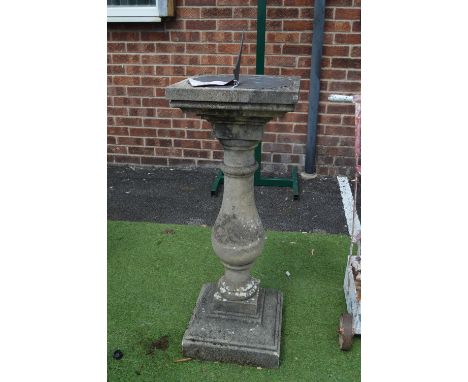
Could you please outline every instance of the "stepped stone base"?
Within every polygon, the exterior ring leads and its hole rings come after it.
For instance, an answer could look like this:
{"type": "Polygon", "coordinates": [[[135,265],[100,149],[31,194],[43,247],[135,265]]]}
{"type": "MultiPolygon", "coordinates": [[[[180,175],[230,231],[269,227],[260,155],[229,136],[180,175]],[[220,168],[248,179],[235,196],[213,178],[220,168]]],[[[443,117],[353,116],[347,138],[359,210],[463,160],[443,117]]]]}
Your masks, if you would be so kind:
{"type": "Polygon", "coordinates": [[[188,328],[185,333],[182,342],[183,352],[185,356],[203,360],[228,362],[258,366],[266,368],[279,368],[281,332],[283,296],[281,292],[271,289],[260,288],[257,297],[257,310],[246,313],[241,309],[235,309],[234,304],[243,304],[227,302],[225,307],[219,301],[215,301],[213,296],[216,291],[216,284],[211,283],[203,285],[188,328]]]}

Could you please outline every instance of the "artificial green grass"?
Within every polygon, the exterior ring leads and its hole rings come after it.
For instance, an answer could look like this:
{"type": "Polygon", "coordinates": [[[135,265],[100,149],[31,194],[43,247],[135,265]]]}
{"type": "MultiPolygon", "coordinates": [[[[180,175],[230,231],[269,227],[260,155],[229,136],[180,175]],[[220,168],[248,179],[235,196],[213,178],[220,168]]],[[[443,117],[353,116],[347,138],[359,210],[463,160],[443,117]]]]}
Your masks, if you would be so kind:
{"type": "Polygon", "coordinates": [[[343,289],[344,272],[350,239],[344,235],[310,234],[268,231],[264,250],[252,269],[252,274],[261,280],[261,286],[282,290],[284,298],[281,350],[281,363],[279,369],[258,369],[254,367],[194,360],[175,364],[174,360],[182,358],[181,341],[203,283],[214,282],[222,275],[223,269],[211,246],[210,229],[205,227],[108,221],[108,381],[341,381],[351,382],[360,380],[360,338],[355,336],[351,352],[339,351],[336,331],[341,313],[346,311],[343,289]],[[169,349],[149,352],[152,341],[166,335],[169,339],[169,349]],[[117,348],[125,354],[121,360],[116,360],[111,356],[117,348]],[[286,276],[285,271],[290,271],[290,277],[286,276]]]}

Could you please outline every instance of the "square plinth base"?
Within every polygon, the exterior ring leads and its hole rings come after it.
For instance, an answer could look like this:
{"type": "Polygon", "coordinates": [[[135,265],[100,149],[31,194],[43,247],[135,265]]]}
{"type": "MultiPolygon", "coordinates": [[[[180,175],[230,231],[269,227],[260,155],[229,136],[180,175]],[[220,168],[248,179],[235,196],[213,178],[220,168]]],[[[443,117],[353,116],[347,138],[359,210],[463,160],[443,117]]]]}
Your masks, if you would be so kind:
{"type": "Polygon", "coordinates": [[[234,312],[230,309],[225,310],[213,300],[213,295],[216,290],[216,284],[204,284],[201,291],[188,328],[185,333],[182,342],[184,356],[203,360],[229,362],[271,368],[279,367],[283,299],[281,292],[271,289],[259,288],[258,305],[256,312],[250,314],[234,312]]]}

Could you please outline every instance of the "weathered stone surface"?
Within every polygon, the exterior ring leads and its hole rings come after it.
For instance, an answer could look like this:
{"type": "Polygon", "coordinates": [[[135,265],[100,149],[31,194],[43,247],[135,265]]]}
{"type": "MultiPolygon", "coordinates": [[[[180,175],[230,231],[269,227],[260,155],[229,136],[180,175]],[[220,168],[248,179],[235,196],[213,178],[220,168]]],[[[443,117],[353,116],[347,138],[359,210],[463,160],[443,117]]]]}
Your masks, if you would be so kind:
{"type": "Polygon", "coordinates": [[[213,299],[213,294],[216,289],[216,284],[205,284],[203,286],[187,330],[182,341],[183,352],[185,356],[206,360],[229,362],[259,366],[267,368],[275,368],[279,367],[281,326],[282,316],[282,293],[271,289],[260,289],[258,307],[253,314],[243,314],[227,312],[219,309],[213,299]]]}
{"type": "Polygon", "coordinates": [[[268,367],[279,367],[282,299],[281,293],[273,290],[262,290],[259,286],[260,281],[250,276],[250,270],[257,257],[261,255],[264,243],[264,230],[255,205],[253,175],[258,166],[254,158],[254,149],[262,138],[264,126],[271,118],[293,110],[299,94],[299,77],[243,76],[238,87],[193,87],[185,80],[166,88],[166,97],[170,99],[170,105],[195,113],[212,123],[215,135],[224,147],[224,162],[221,168],[224,173],[224,185],[223,202],[212,232],[212,243],[214,251],[224,265],[225,271],[217,284],[208,284],[203,287],[193,316],[183,340],[184,355],[207,360],[216,360],[268,367]]]}
{"type": "MultiPolygon", "coordinates": [[[[294,105],[298,100],[298,93],[300,77],[286,76],[276,76],[250,75],[248,76],[241,76],[239,86],[235,87],[225,86],[193,87],[189,84],[187,79],[179,82],[166,88],[166,97],[172,101],[178,100],[208,102],[217,102],[233,104],[241,103],[248,104],[281,104],[294,105]]],[[[213,76],[213,79],[220,79],[224,80],[233,76],[227,75],[221,75],[219,76],[213,76]]]]}

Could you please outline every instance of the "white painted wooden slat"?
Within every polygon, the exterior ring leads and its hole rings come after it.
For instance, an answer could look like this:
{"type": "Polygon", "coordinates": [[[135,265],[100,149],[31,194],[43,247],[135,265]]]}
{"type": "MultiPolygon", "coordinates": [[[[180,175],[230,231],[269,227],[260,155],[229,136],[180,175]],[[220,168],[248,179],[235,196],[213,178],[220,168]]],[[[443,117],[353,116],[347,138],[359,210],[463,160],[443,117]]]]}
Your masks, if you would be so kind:
{"type": "Polygon", "coordinates": [[[347,222],[348,229],[350,236],[354,238],[357,234],[361,232],[361,227],[359,218],[356,212],[354,215],[354,232],[352,232],[353,220],[353,211],[354,201],[353,197],[349,183],[348,178],[343,176],[338,176],[337,178],[342,198],[343,206],[347,222]]]}

